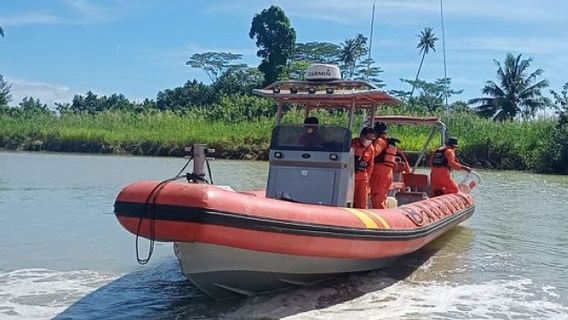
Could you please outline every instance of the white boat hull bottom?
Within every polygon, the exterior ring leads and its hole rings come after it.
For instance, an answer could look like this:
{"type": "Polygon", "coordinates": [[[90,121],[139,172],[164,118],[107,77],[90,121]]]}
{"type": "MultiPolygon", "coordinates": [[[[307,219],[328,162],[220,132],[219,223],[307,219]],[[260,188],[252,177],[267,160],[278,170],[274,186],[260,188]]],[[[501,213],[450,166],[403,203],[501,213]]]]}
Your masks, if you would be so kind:
{"type": "Polygon", "coordinates": [[[397,257],[376,259],[348,259],[313,257],[271,253],[200,243],[179,243],[174,243],[174,250],[179,260],[184,275],[199,288],[213,298],[222,299],[243,295],[247,296],[274,291],[292,286],[306,286],[320,280],[344,273],[372,270],[380,268],[393,262],[397,257]]]}

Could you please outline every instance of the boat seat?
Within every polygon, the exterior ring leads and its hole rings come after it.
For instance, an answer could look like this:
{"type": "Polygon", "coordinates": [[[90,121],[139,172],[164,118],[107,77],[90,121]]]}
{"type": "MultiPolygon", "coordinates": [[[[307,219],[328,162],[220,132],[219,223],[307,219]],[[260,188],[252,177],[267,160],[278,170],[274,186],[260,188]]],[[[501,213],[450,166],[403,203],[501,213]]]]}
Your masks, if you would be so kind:
{"type": "Polygon", "coordinates": [[[406,186],[410,188],[410,192],[411,191],[425,192],[427,189],[429,185],[429,176],[425,174],[414,174],[410,173],[408,174],[403,174],[403,180],[406,186]]]}

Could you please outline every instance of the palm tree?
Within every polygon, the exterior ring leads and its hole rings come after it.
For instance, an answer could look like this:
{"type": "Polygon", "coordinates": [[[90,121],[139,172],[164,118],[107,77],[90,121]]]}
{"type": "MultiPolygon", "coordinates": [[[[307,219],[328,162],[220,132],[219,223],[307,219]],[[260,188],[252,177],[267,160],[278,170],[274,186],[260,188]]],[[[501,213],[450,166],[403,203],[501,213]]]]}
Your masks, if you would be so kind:
{"type": "Polygon", "coordinates": [[[366,44],[368,39],[361,34],[358,34],[356,38],[350,39],[346,39],[341,45],[341,49],[339,58],[346,68],[347,78],[353,78],[357,62],[362,56],[366,54],[367,50],[366,44]]]}
{"type": "Polygon", "coordinates": [[[540,68],[527,75],[532,59],[522,59],[522,53],[515,57],[509,52],[504,61],[503,66],[499,61],[493,60],[498,67],[497,74],[499,85],[492,81],[487,81],[481,93],[490,97],[485,97],[472,99],[467,103],[472,104],[481,104],[475,108],[477,113],[486,117],[491,117],[496,120],[514,119],[519,113],[525,119],[532,117],[538,109],[542,109],[551,104],[550,100],[542,95],[541,90],[545,88],[549,85],[545,79],[537,82],[537,78],[544,72],[540,68]]]}
{"type": "Polygon", "coordinates": [[[410,99],[413,96],[419,76],[425,57],[429,53],[430,49],[435,51],[435,44],[438,39],[435,35],[431,27],[427,27],[422,30],[420,35],[416,35],[420,38],[419,44],[418,42],[417,48],[419,48],[422,55],[421,61],[419,65],[415,79],[415,83],[412,88],[410,95],[410,99]]]}
{"type": "Polygon", "coordinates": [[[3,38],[4,36],[4,31],[2,27],[0,25],[0,34],[3,38]]]}

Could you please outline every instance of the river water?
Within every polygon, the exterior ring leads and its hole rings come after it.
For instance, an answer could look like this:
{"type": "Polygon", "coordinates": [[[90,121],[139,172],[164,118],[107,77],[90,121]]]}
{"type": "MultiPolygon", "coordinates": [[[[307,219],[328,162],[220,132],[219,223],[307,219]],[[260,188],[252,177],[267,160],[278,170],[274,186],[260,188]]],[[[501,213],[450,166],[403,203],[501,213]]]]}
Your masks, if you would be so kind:
{"type": "MultiPolygon", "coordinates": [[[[174,175],[184,163],[184,159],[162,158],[0,152],[0,319],[280,319],[568,319],[568,177],[538,175],[515,172],[482,172],[484,182],[473,193],[478,205],[473,217],[415,254],[400,259],[391,267],[381,270],[340,277],[310,288],[291,290],[276,294],[223,302],[212,301],[197,290],[181,274],[170,243],[157,243],[151,262],[143,267],[136,263],[134,245],[135,237],[121,228],[112,213],[115,196],[122,187],[130,182],[145,179],[163,179],[174,175]]],[[[213,165],[215,183],[233,186],[240,190],[264,188],[268,163],[240,161],[215,161],[213,165]]]]}

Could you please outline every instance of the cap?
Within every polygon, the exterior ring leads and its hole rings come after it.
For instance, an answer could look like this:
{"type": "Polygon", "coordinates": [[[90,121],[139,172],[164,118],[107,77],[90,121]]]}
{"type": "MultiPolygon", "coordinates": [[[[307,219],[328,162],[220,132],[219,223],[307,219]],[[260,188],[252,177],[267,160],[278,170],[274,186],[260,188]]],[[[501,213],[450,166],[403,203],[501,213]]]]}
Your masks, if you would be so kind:
{"type": "Polygon", "coordinates": [[[447,142],[446,144],[449,146],[458,146],[458,139],[454,137],[450,137],[447,142]]]}

